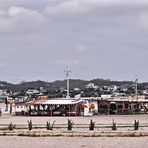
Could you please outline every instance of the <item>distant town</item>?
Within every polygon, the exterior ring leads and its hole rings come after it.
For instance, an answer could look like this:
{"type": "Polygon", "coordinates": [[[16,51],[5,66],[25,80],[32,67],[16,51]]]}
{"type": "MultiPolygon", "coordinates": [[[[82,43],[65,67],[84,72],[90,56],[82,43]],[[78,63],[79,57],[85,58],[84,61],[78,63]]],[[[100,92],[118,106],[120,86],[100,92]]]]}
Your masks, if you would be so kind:
{"type": "MultiPolygon", "coordinates": [[[[101,97],[102,95],[119,96],[135,95],[136,83],[137,85],[137,94],[142,95],[148,95],[148,84],[147,82],[143,83],[141,83],[134,81],[114,81],[102,79],[96,79],[88,81],[82,80],[77,80],[71,79],[70,82],[70,97],[74,97],[79,94],[83,97],[101,97]]],[[[42,81],[38,81],[26,82],[22,82],[18,84],[13,84],[2,81],[0,81],[0,96],[10,96],[14,98],[14,99],[18,99],[23,96],[33,96],[33,97],[41,95],[46,95],[50,98],[59,98],[66,97],[67,89],[67,84],[66,80],[60,81],[48,82],[42,81]]]]}
{"type": "Polygon", "coordinates": [[[75,115],[88,116],[104,114],[131,114],[148,113],[148,83],[139,83],[137,79],[134,81],[115,81],[100,79],[95,79],[90,81],[69,79],[61,81],[55,81],[51,83],[42,81],[23,82],[19,84],[12,84],[5,82],[0,81],[0,102],[5,104],[3,111],[4,112],[12,113],[16,115],[43,115],[56,116],[60,115],[65,116],[70,115],[68,116],[75,115]]]}

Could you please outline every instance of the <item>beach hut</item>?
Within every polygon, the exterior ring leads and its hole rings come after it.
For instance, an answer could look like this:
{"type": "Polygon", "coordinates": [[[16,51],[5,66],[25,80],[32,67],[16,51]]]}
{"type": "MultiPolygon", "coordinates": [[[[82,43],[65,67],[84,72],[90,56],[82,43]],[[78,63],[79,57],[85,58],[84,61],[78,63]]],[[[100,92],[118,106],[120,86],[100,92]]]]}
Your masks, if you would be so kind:
{"type": "Polygon", "coordinates": [[[56,99],[38,100],[31,101],[26,103],[26,105],[28,112],[29,115],[40,115],[57,116],[72,116],[81,115],[83,111],[83,101],[79,99],[78,100],[74,98],[68,98],[70,99],[64,98],[54,98],[56,99]]]}

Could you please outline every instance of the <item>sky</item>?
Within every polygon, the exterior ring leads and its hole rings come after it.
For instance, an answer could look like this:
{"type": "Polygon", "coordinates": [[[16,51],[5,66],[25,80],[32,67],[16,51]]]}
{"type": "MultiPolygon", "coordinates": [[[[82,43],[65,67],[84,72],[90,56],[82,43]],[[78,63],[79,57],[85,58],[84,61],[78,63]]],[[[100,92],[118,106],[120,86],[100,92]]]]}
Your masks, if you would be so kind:
{"type": "Polygon", "coordinates": [[[101,78],[115,80],[129,80],[133,81],[136,77],[142,82],[148,82],[148,0],[0,0],[0,80],[14,83],[18,83],[22,81],[27,81],[42,80],[51,82],[55,80],[61,80],[65,79],[64,71],[68,66],[71,70],[70,78],[75,79],[80,79],[89,80],[97,78],[101,78]]]}

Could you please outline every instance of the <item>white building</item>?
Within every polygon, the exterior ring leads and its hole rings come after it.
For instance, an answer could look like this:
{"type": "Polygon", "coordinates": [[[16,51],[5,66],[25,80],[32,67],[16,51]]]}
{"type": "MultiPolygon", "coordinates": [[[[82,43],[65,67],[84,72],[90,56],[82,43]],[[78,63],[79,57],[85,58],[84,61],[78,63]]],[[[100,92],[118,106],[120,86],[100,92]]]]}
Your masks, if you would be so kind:
{"type": "Polygon", "coordinates": [[[28,89],[26,93],[27,94],[29,95],[34,94],[38,94],[40,92],[38,90],[34,89],[28,89]]]}
{"type": "Polygon", "coordinates": [[[97,89],[98,87],[97,85],[96,87],[94,83],[90,83],[86,85],[86,88],[90,88],[97,89]]]}

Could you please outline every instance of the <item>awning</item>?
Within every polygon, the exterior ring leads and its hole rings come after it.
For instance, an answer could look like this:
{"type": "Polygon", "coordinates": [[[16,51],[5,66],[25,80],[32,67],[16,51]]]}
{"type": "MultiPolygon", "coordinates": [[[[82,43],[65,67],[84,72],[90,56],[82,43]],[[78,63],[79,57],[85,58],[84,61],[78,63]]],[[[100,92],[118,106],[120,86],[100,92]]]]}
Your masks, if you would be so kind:
{"type": "Polygon", "coordinates": [[[78,104],[84,102],[82,100],[68,99],[51,99],[49,100],[39,100],[31,101],[26,104],[31,105],[44,105],[42,104],[47,105],[71,105],[78,104]]]}

